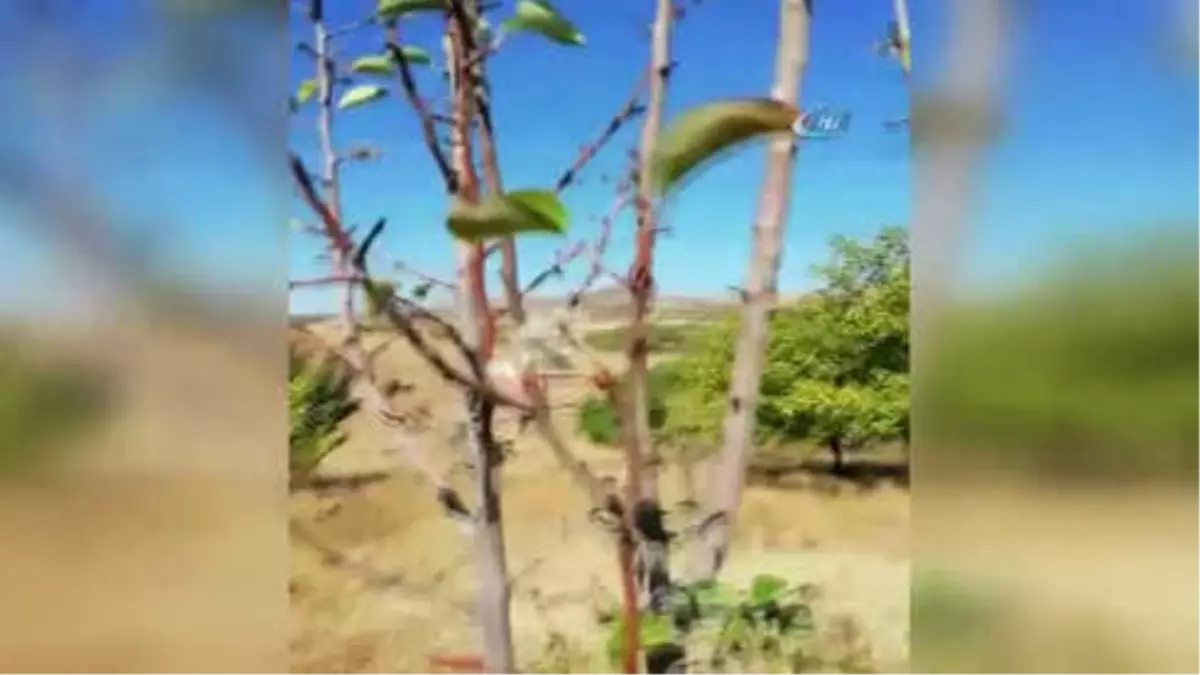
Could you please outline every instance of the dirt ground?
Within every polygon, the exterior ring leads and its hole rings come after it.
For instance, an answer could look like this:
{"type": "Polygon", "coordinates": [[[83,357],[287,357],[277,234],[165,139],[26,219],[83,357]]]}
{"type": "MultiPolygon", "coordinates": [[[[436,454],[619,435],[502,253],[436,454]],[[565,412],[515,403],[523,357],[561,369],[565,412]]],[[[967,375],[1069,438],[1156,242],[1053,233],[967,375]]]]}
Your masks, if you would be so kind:
{"type": "MultiPolygon", "coordinates": [[[[471,560],[468,542],[440,512],[428,487],[395,457],[384,456],[388,438],[373,420],[361,416],[349,421],[351,439],[322,465],[319,488],[296,491],[291,496],[292,570],[291,669],[302,672],[428,672],[430,655],[473,653],[471,560]]],[[[738,519],[737,541],[724,575],[729,582],[744,582],[758,572],[771,572],[798,582],[813,582],[822,589],[817,616],[850,616],[862,629],[878,669],[894,672],[906,669],[908,654],[908,554],[909,498],[907,488],[891,483],[863,487],[856,484],[786,478],[775,485],[751,484],[738,519]]],[[[521,668],[533,668],[552,632],[561,633],[579,654],[577,669],[603,670],[602,631],[596,628],[594,610],[616,596],[616,558],[607,536],[587,521],[585,502],[554,463],[549,451],[532,434],[518,437],[503,474],[504,521],[513,586],[513,622],[521,668]]],[[[416,387],[400,395],[403,406],[428,406],[432,427],[423,434],[426,454],[447,466],[455,461],[452,440],[459,404],[453,393],[433,380],[415,355],[398,345],[389,349],[384,362],[391,375],[416,387]]],[[[616,475],[622,468],[619,454],[578,440],[577,447],[601,474],[616,475]]],[[[570,403],[581,395],[580,384],[557,383],[560,428],[575,429],[570,403]]],[[[680,499],[682,479],[672,472],[663,476],[667,508],[680,499]]],[[[501,437],[515,436],[513,420],[502,418],[501,437]]]]}

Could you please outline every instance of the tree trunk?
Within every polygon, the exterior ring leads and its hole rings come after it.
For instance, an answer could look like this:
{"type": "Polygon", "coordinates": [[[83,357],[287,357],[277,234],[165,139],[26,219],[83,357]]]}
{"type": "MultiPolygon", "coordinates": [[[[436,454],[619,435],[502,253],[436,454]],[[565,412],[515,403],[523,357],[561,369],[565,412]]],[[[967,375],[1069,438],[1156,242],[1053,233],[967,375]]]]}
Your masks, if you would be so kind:
{"type": "Polygon", "coordinates": [[[845,466],[844,459],[844,451],[841,437],[834,436],[828,439],[827,444],[830,450],[833,459],[832,472],[836,475],[840,475],[844,473],[845,466]]]}
{"type": "MultiPolygon", "coordinates": [[[[323,1],[317,0],[310,5],[310,17],[314,25],[318,95],[317,131],[322,163],[322,180],[326,204],[339,222],[344,222],[341,203],[339,166],[333,135],[333,96],[335,77],[335,65],[331,50],[331,38],[324,22],[323,1]]],[[[340,314],[349,340],[357,336],[357,325],[354,319],[354,292],[352,284],[346,284],[343,290],[340,314]]],[[[339,255],[335,263],[337,275],[349,275],[349,262],[339,255]]]]}
{"type": "Polygon", "coordinates": [[[635,260],[630,276],[633,299],[633,317],[630,325],[627,351],[634,427],[634,451],[643,463],[640,490],[642,497],[657,502],[658,483],[656,463],[646,461],[652,451],[649,414],[648,375],[648,316],[654,288],[653,269],[657,221],[653,198],[653,184],[648,161],[656,149],[663,114],[667,81],[670,69],[670,51],[673,8],[671,0],[658,0],[652,38],[649,93],[639,152],[637,195],[635,201],[637,228],[635,260]]]}
{"type": "Polygon", "coordinates": [[[510,593],[502,519],[499,482],[499,471],[501,460],[493,434],[491,422],[493,415],[492,404],[477,393],[470,392],[467,403],[471,416],[468,426],[468,444],[476,464],[475,478],[476,498],[478,503],[474,537],[476,573],[479,585],[477,603],[482,641],[483,662],[487,673],[515,673],[515,661],[513,653],[510,616],[510,593]]]}
{"type": "MultiPolygon", "coordinates": [[[[760,199],[741,322],[741,333],[736,348],[727,410],[723,426],[723,447],[709,478],[709,518],[698,548],[693,572],[700,579],[714,579],[724,562],[732,535],[733,520],[741,500],[746,462],[750,454],[769,327],[769,313],[775,304],[783,238],[790,199],[796,141],[793,135],[781,135],[770,144],[765,181],[760,199]]],[[[782,0],[775,80],[773,98],[797,106],[801,78],[808,59],[809,13],[807,0],[782,0]]]]}
{"type": "MultiPolygon", "coordinates": [[[[640,553],[639,585],[646,598],[646,609],[657,614],[666,613],[671,584],[667,551],[668,542],[663,524],[658,492],[659,463],[653,452],[650,423],[650,402],[648,392],[648,317],[655,286],[653,275],[653,257],[657,228],[650,161],[658,142],[670,69],[671,36],[674,7],[671,0],[658,0],[652,34],[649,93],[639,152],[639,174],[635,204],[637,227],[635,259],[629,277],[633,300],[633,314],[627,351],[629,370],[628,404],[621,423],[633,426],[627,445],[629,467],[630,493],[626,500],[627,518],[640,553]]],[[[648,672],[665,672],[663,663],[680,649],[670,645],[647,650],[646,659],[648,672]]]]}
{"type": "Polygon", "coordinates": [[[624,630],[623,640],[624,650],[621,656],[622,662],[622,673],[635,674],[640,672],[639,662],[640,658],[640,613],[638,602],[634,556],[634,545],[631,537],[623,536],[618,540],[618,564],[622,596],[622,618],[624,630]]]}
{"type": "MultiPolygon", "coordinates": [[[[498,480],[501,460],[493,433],[494,406],[476,392],[468,392],[465,397],[468,451],[475,465],[474,478],[478,509],[474,532],[475,565],[478,583],[477,598],[484,666],[489,673],[510,673],[515,671],[510,614],[509,579],[501,516],[501,504],[498,480]]],[[[448,26],[447,54],[454,100],[455,122],[452,132],[453,163],[458,176],[459,196],[468,201],[479,200],[479,181],[472,160],[470,128],[475,112],[471,80],[463,70],[465,60],[464,41],[453,20],[448,26]]],[[[484,251],[481,244],[459,243],[459,302],[463,333],[481,364],[487,364],[494,347],[494,321],[489,308],[486,288],[484,251]]]]}

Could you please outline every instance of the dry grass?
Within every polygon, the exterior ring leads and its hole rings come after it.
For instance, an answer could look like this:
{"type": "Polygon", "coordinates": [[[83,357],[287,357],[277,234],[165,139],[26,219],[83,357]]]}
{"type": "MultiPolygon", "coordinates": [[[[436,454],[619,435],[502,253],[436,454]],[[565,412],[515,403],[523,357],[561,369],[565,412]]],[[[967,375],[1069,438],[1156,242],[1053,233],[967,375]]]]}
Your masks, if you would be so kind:
{"type": "MultiPolygon", "coordinates": [[[[385,438],[369,419],[350,420],[351,441],[331,456],[320,472],[327,477],[368,476],[358,486],[293,494],[292,669],[305,672],[426,672],[431,654],[473,652],[471,609],[473,586],[468,542],[441,515],[426,485],[382,455],[385,438]]],[[[908,566],[907,562],[908,494],[903,488],[887,486],[836,493],[751,486],[739,519],[739,535],[726,577],[737,582],[764,570],[798,581],[814,581],[826,591],[820,609],[827,614],[849,613],[865,628],[881,669],[904,668],[907,660],[908,566]]],[[[602,632],[595,628],[594,609],[615,596],[616,559],[607,538],[586,520],[586,504],[535,437],[519,437],[504,476],[504,515],[510,570],[518,578],[514,587],[513,616],[520,661],[532,667],[552,631],[562,633],[576,652],[599,655],[602,632]]],[[[427,451],[448,467],[455,459],[448,450],[460,404],[454,392],[432,380],[416,355],[397,343],[383,359],[390,374],[415,385],[403,403],[428,406],[434,423],[424,435],[427,451]]],[[[599,472],[615,474],[622,470],[620,454],[576,442],[599,472]]],[[[566,382],[554,391],[559,402],[579,399],[583,384],[566,382]]],[[[576,653],[573,667],[583,670],[604,669],[604,663],[576,653]]],[[[664,478],[667,503],[678,498],[676,477],[664,478]]],[[[558,413],[562,429],[576,428],[571,409],[558,413]]],[[[514,435],[511,419],[501,419],[501,434],[514,435]]]]}

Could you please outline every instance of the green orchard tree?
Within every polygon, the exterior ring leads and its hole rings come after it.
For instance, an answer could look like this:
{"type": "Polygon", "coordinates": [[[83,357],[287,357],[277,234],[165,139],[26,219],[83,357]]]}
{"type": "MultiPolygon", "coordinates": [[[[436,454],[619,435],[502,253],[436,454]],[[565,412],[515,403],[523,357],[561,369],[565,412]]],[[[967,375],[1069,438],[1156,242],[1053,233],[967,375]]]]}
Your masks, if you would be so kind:
{"type": "Polygon", "coordinates": [[[763,402],[759,417],[767,433],[814,440],[830,448],[836,471],[844,468],[844,451],[876,441],[908,437],[909,268],[911,263],[905,230],[889,227],[865,244],[841,236],[832,240],[833,254],[830,263],[817,269],[827,286],[814,297],[777,313],[772,319],[774,339],[770,345],[762,385],[763,402]]]}
{"type": "MultiPolygon", "coordinates": [[[[866,244],[842,237],[833,239],[831,261],[817,269],[826,284],[822,290],[788,307],[777,309],[770,318],[770,334],[760,386],[760,404],[757,411],[755,441],[808,439],[829,447],[836,467],[842,469],[845,451],[879,440],[908,439],[909,258],[906,230],[899,228],[886,228],[866,244]]],[[[678,374],[676,385],[667,396],[668,417],[664,433],[710,441],[720,435],[720,417],[732,370],[738,327],[731,322],[716,328],[694,351],[671,366],[678,374]]]]}

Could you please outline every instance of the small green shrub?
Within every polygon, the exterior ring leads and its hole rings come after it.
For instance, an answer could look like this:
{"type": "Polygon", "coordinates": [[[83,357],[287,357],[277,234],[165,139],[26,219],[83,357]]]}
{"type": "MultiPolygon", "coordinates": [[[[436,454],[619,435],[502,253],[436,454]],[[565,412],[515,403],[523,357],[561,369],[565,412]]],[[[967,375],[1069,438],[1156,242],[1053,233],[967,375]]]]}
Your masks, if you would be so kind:
{"type": "MultiPolygon", "coordinates": [[[[620,429],[618,413],[607,397],[596,394],[588,397],[582,404],[578,412],[579,430],[590,442],[614,447],[620,445],[620,429]]],[[[650,370],[647,382],[650,410],[650,426],[653,433],[664,428],[668,417],[667,398],[675,385],[676,377],[672,369],[660,366],[650,370]]]]}
{"type": "Polygon", "coordinates": [[[289,448],[289,470],[293,483],[304,482],[329,454],[343,444],[347,437],[340,429],[341,423],[359,408],[350,393],[350,377],[323,361],[310,362],[292,352],[289,367],[289,407],[290,425],[289,448]]]}
{"type": "MultiPolygon", "coordinates": [[[[739,589],[717,582],[704,582],[676,588],[668,615],[643,615],[640,620],[640,639],[643,649],[670,644],[683,644],[686,648],[686,663],[676,672],[871,672],[872,662],[869,648],[857,633],[852,640],[843,637],[835,650],[819,627],[811,605],[816,590],[808,585],[795,585],[773,575],[762,574],[755,577],[748,588],[739,589]]],[[[619,664],[624,649],[625,625],[618,610],[604,613],[602,623],[609,630],[606,651],[611,665],[619,664]]],[[[838,624],[836,632],[846,633],[846,627],[838,624]]]]}

